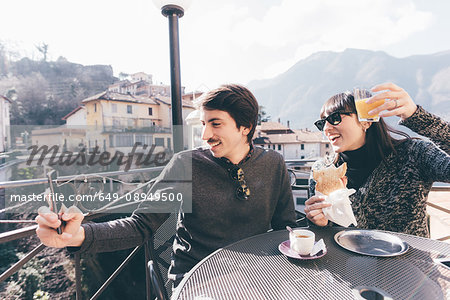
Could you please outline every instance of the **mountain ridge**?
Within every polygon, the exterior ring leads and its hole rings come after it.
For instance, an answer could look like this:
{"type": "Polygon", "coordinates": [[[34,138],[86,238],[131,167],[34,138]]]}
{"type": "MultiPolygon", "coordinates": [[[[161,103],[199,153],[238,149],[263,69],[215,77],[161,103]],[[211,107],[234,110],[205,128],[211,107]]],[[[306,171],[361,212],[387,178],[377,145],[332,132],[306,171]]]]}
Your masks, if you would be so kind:
{"type": "MultiPolygon", "coordinates": [[[[387,82],[393,82],[403,88],[409,93],[416,103],[446,119],[450,118],[450,87],[446,86],[450,79],[450,50],[427,55],[415,55],[402,58],[396,58],[382,51],[363,50],[350,48],[341,52],[323,51],[315,53],[308,57],[299,61],[285,72],[269,79],[251,81],[248,86],[254,93],[260,104],[265,107],[267,113],[275,120],[280,118],[283,123],[290,121],[292,128],[308,128],[313,129],[313,123],[318,117],[321,106],[331,96],[357,86],[370,88],[376,84],[387,82]]],[[[389,118],[388,123],[396,123],[395,119],[389,118]]]]}

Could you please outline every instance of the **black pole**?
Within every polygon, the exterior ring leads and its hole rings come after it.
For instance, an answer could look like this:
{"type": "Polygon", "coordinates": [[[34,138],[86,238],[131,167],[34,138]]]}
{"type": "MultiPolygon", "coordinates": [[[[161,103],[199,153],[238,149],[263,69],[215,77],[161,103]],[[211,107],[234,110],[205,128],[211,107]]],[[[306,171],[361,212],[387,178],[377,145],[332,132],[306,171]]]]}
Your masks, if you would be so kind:
{"type": "Polygon", "coordinates": [[[183,150],[183,134],[182,103],[181,86],[180,63],[179,36],[178,19],[183,16],[184,13],[182,8],[174,5],[170,5],[162,8],[162,14],[168,18],[169,22],[170,57],[171,77],[171,95],[172,117],[172,125],[174,152],[176,153],[183,150]]]}

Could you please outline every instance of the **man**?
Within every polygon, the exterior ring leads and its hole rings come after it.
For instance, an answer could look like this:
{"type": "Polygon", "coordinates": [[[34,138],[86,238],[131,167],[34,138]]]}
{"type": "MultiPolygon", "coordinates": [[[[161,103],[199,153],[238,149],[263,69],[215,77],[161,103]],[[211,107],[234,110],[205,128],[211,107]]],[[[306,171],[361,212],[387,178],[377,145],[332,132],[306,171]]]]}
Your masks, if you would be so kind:
{"type": "MultiPolygon", "coordinates": [[[[187,272],[200,260],[215,250],[241,239],[265,232],[270,229],[283,229],[287,225],[295,226],[295,211],[287,171],[282,156],[270,149],[254,148],[251,141],[256,127],[258,114],[258,104],[252,93],[247,89],[238,85],[225,85],[207,93],[198,105],[203,126],[202,139],[206,141],[210,148],[200,148],[176,154],[164,169],[153,186],[151,192],[162,191],[169,193],[182,194],[185,202],[192,200],[192,212],[186,214],[184,202],[180,209],[176,235],[173,247],[173,260],[168,276],[178,285],[183,275],[187,272]]],[[[66,222],[62,234],[58,235],[54,229],[62,224],[48,208],[41,208],[36,219],[38,224],[37,235],[45,245],[55,247],[76,247],[69,250],[83,252],[103,252],[129,248],[143,243],[168,217],[169,213],[156,213],[155,204],[147,200],[128,218],[102,223],[88,223],[80,226],[83,216],[73,207],[61,217],[66,222]]]]}

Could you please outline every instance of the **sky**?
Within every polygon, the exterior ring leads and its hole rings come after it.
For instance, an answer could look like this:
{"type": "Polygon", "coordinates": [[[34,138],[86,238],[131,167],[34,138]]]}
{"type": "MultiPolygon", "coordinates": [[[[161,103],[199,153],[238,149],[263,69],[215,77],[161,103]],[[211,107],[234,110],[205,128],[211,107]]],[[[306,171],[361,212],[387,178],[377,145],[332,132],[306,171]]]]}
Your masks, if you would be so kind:
{"type": "MultiPolygon", "coordinates": [[[[445,0],[223,0],[192,0],[183,17],[179,19],[181,64],[181,80],[187,91],[211,89],[223,83],[238,83],[246,85],[253,80],[272,78],[286,71],[297,62],[318,51],[342,51],[348,48],[353,48],[384,51],[396,57],[403,57],[420,54],[429,54],[450,50],[450,1],[445,0]]],[[[48,44],[49,60],[56,60],[61,55],[71,62],[87,65],[111,65],[116,76],[121,72],[133,73],[142,71],[153,75],[154,82],[170,83],[169,39],[168,22],[151,0],[16,0],[1,2],[0,42],[6,43],[9,50],[36,59],[42,58],[35,45],[48,44]]]]}

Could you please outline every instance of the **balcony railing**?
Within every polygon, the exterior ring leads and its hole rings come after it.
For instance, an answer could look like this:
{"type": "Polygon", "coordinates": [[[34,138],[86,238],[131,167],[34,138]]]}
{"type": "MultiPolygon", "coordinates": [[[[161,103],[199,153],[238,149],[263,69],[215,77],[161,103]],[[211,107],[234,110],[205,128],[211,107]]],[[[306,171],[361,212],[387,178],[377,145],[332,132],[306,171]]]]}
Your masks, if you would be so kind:
{"type": "MultiPolygon", "coordinates": [[[[129,195],[135,193],[148,187],[151,181],[147,178],[142,177],[141,183],[134,188],[122,195],[112,203],[101,208],[86,212],[83,222],[95,220],[106,216],[106,215],[123,211],[124,206],[128,206],[127,210],[131,211],[139,204],[134,202],[123,204],[118,204],[129,195]]],[[[135,174],[155,174],[161,171],[164,167],[153,167],[155,168],[137,169],[130,170],[126,172],[120,171],[71,176],[62,176],[55,179],[54,183],[61,184],[84,176],[85,180],[89,182],[91,180],[98,181],[98,178],[103,178],[112,181],[115,176],[135,174]]],[[[147,243],[144,244],[134,248],[128,256],[95,293],[90,299],[97,299],[113,280],[127,265],[144,245],[146,257],[146,265],[149,258],[148,254],[147,243]]],[[[0,283],[4,281],[14,274],[46,247],[42,244],[40,244],[32,250],[0,275],[0,283]]],[[[1,233],[0,234],[0,244],[17,240],[35,235],[36,225],[26,227],[1,233]]],[[[47,184],[48,180],[44,178],[36,179],[4,182],[0,182],[0,189],[4,189],[22,187],[47,184]]],[[[74,257],[75,270],[76,298],[81,300],[81,262],[79,254],[75,254],[74,257]]],[[[0,223],[34,223],[34,220],[0,220],[0,223]]],[[[149,289],[150,285],[149,279],[147,274],[146,282],[147,286],[147,299],[150,299],[149,289]]],[[[19,209],[19,206],[2,209],[0,212],[8,212],[8,210],[19,209]]],[[[18,205],[25,205],[27,202],[18,205]]],[[[105,180],[104,184],[109,184],[105,180]]]]}
{"type": "Polygon", "coordinates": [[[148,126],[141,126],[135,127],[134,125],[132,126],[103,126],[103,130],[102,133],[132,133],[136,132],[143,133],[171,133],[171,129],[170,128],[162,127],[156,125],[148,126]]]}
{"type": "MultiPolygon", "coordinates": [[[[149,254],[148,243],[144,243],[146,244],[135,247],[120,265],[94,294],[90,299],[97,299],[144,245],[145,251],[145,267],[149,259],[149,254]]],[[[40,244],[32,250],[0,275],[0,283],[4,281],[14,274],[20,269],[29,261],[45,248],[44,244],[40,244]]],[[[13,241],[34,235],[37,225],[34,225],[1,233],[0,234],[0,244],[13,241]]],[[[133,174],[141,174],[161,171],[162,167],[155,168],[139,169],[130,170],[127,172],[120,171],[92,174],[86,174],[85,177],[88,180],[92,178],[110,178],[114,176],[133,174]]],[[[36,179],[16,181],[0,182],[0,189],[46,184],[48,181],[44,178],[36,179]]],[[[120,208],[119,205],[112,205],[86,213],[84,221],[91,221],[103,217],[107,214],[114,213],[120,208]]],[[[76,299],[81,299],[82,292],[81,289],[81,265],[80,254],[74,255],[76,295],[76,299]]],[[[151,298],[149,273],[147,269],[146,276],[146,294],[147,300],[151,298]]],[[[122,195],[118,201],[127,195],[136,191],[147,187],[146,183],[140,183],[137,187],[122,195]]],[[[73,180],[75,176],[63,176],[55,179],[55,183],[61,183],[73,180]]],[[[16,223],[32,223],[35,221],[29,220],[1,220],[1,222],[16,223]]],[[[450,186],[444,187],[433,187],[432,192],[442,192],[440,191],[450,192],[450,186]]],[[[432,207],[448,214],[450,210],[432,203],[427,203],[432,207]]],[[[305,190],[309,189],[307,185],[298,185],[294,184],[291,188],[305,190]]],[[[437,240],[445,240],[450,239],[450,235],[437,240]]],[[[0,211],[5,212],[7,208],[0,211]]]]}

